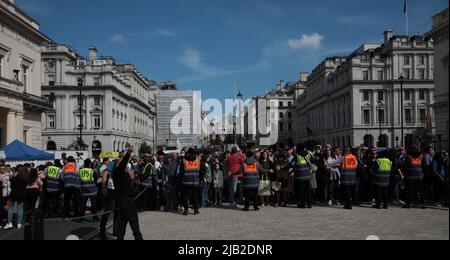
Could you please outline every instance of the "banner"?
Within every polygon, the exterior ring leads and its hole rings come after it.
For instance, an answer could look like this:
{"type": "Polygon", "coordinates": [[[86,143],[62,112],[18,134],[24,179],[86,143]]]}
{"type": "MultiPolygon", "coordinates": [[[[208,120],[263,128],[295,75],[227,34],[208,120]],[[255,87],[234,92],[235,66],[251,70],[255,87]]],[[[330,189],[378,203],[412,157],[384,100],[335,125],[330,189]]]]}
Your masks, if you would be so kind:
{"type": "Polygon", "coordinates": [[[110,152],[108,153],[101,153],[99,157],[100,159],[109,158],[117,158],[119,157],[119,153],[117,152],[110,152]]]}

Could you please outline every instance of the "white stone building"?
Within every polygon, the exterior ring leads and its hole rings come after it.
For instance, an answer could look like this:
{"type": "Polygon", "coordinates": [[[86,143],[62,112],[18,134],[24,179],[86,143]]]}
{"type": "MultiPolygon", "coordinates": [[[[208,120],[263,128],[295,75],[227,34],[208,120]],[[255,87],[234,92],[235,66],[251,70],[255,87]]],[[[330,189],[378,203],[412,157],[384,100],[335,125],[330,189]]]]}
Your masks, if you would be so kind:
{"type": "Polygon", "coordinates": [[[389,30],[384,33],[384,42],[380,44],[364,44],[349,56],[328,58],[315,68],[306,83],[307,88],[304,95],[300,96],[297,102],[297,109],[299,116],[299,138],[300,142],[315,141],[324,144],[328,143],[335,146],[358,145],[388,147],[394,147],[402,143],[401,132],[402,126],[401,113],[403,113],[404,144],[420,141],[425,145],[430,144],[434,127],[433,121],[434,87],[434,75],[433,42],[421,36],[412,36],[396,35],[389,30]],[[403,86],[403,112],[401,112],[401,79],[404,75],[403,86]]]}
{"type": "Polygon", "coordinates": [[[449,147],[449,10],[448,8],[433,17],[433,29],[426,35],[432,38],[434,42],[435,57],[434,61],[435,67],[435,82],[436,86],[435,95],[435,107],[434,105],[436,120],[436,134],[441,145],[440,148],[448,151],[449,147]]]}
{"type": "Polygon", "coordinates": [[[42,92],[52,101],[55,111],[46,114],[43,120],[43,136],[42,145],[51,149],[75,149],[80,133],[80,102],[81,108],[82,141],[89,146],[90,152],[94,143],[101,143],[101,152],[109,152],[123,150],[128,143],[135,147],[136,153],[143,143],[154,149],[155,145],[156,94],[157,90],[156,83],[146,78],[132,64],[119,64],[111,57],[98,57],[95,47],[89,48],[89,59],[84,59],[70,47],[64,45],[50,44],[42,47],[42,60],[41,64],[42,92]],[[78,83],[80,79],[82,83],[82,88],[81,100],[78,83]]]}
{"type": "Polygon", "coordinates": [[[48,100],[41,98],[40,77],[41,71],[40,62],[41,58],[40,49],[40,45],[45,42],[50,42],[52,40],[39,31],[39,24],[14,4],[13,0],[0,0],[0,148],[17,139],[41,150],[41,114],[47,110],[51,110],[51,106],[48,100]]]}

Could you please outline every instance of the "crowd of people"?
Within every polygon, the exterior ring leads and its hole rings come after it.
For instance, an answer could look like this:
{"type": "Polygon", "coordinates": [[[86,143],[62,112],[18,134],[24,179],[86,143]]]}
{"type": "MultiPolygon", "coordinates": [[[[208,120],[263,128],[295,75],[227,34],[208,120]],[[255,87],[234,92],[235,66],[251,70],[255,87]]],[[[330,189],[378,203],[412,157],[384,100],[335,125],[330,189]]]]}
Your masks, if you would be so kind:
{"type": "Polygon", "coordinates": [[[41,209],[47,218],[84,219],[88,217],[100,222],[100,235],[105,236],[107,223],[110,213],[114,215],[114,235],[123,240],[126,225],[130,222],[135,239],[141,239],[137,211],[173,211],[188,216],[191,206],[194,214],[199,214],[202,207],[236,207],[243,204],[243,211],[249,211],[251,205],[256,212],[261,207],[286,207],[293,204],[300,208],[312,208],[314,204],[351,210],[354,205],[367,204],[379,209],[395,205],[409,208],[415,204],[424,209],[428,206],[449,207],[448,152],[436,152],[431,148],[422,152],[416,144],[404,149],[381,150],[373,148],[346,147],[342,149],[328,145],[312,147],[300,145],[285,149],[242,150],[235,146],[230,152],[208,150],[183,149],[180,154],[165,155],[162,151],[153,156],[132,156],[132,149],[119,154],[119,158],[107,159],[80,160],[70,157],[43,165],[24,164],[13,167],[0,160],[0,197],[2,204],[0,211],[0,224],[6,229],[14,228],[13,222],[19,230],[24,225],[24,216],[33,209],[41,209]],[[17,220],[12,219],[17,214],[17,220]],[[86,213],[91,214],[84,218],[86,213]]]}

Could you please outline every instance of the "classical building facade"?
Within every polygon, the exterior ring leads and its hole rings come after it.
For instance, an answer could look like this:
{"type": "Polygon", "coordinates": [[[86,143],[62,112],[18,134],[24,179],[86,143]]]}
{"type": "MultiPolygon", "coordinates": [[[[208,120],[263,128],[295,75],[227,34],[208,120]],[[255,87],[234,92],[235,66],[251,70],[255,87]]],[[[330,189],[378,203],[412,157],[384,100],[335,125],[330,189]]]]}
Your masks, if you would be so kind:
{"type": "MultiPolygon", "coordinates": [[[[43,136],[42,145],[50,150],[79,149],[78,140],[80,133],[80,121],[82,128],[82,139],[90,151],[93,146],[100,147],[102,152],[109,152],[123,150],[127,144],[133,145],[136,151],[144,144],[155,148],[156,95],[157,89],[155,82],[146,78],[132,64],[119,64],[111,57],[98,57],[96,47],[89,48],[89,56],[86,60],[69,46],[54,44],[50,44],[42,47],[42,60],[41,64],[42,76],[42,93],[52,101],[54,112],[46,113],[43,119],[43,136]]],[[[98,153],[100,149],[94,152],[98,153]]]]}
{"type": "Polygon", "coordinates": [[[40,45],[45,42],[51,42],[51,40],[39,31],[39,24],[32,18],[16,6],[12,0],[0,0],[0,148],[17,139],[39,149],[41,148],[41,116],[43,112],[52,109],[50,103],[41,97],[40,78],[41,72],[40,59],[41,61],[40,45]]]}
{"type": "Polygon", "coordinates": [[[403,114],[403,144],[407,145],[413,142],[421,142],[425,145],[430,144],[434,130],[433,116],[434,92],[434,73],[433,42],[421,36],[414,36],[396,35],[389,30],[384,33],[384,42],[380,44],[364,44],[349,56],[328,58],[315,68],[306,83],[307,88],[305,92],[297,101],[297,110],[299,117],[299,138],[300,142],[315,141],[324,144],[328,143],[335,146],[360,145],[366,146],[393,147],[402,145],[402,112],[403,114]],[[403,86],[403,111],[401,111],[401,90],[403,86]]]}
{"type": "Polygon", "coordinates": [[[434,42],[435,57],[434,61],[435,67],[435,82],[436,86],[435,95],[435,107],[434,105],[436,120],[436,134],[441,147],[440,148],[448,151],[449,147],[449,10],[448,8],[433,17],[433,29],[426,35],[432,38],[434,42]]]}
{"type": "MultiPolygon", "coordinates": [[[[301,73],[301,79],[297,81],[293,81],[286,83],[283,81],[279,81],[274,89],[270,91],[264,96],[253,97],[256,107],[256,126],[258,126],[261,116],[265,116],[265,121],[267,126],[274,123],[278,129],[278,135],[275,136],[276,140],[270,139],[268,134],[260,133],[257,128],[256,136],[249,134],[247,139],[253,140],[254,138],[257,145],[262,147],[271,146],[275,146],[283,148],[297,144],[297,131],[298,123],[296,113],[296,99],[304,92],[306,88],[304,84],[309,73],[301,73]],[[264,106],[260,106],[263,104],[267,104],[264,106]]],[[[247,114],[246,122],[248,125],[250,119],[247,114]]]]}

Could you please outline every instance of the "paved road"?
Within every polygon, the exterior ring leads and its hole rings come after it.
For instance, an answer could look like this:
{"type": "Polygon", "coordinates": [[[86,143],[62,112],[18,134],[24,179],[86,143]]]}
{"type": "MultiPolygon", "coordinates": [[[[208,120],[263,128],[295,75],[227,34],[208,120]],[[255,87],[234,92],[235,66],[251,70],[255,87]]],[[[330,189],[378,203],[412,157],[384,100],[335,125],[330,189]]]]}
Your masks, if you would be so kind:
{"type": "MultiPolygon", "coordinates": [[[[258,212],[250,212],[246,213],[236,209],[216,208],[202,209],[199,216],[190,215],[184,216],[174,213],[148,212],[140,214],[140,220],[141,228],[144,238],[148,240],[295,240],[363,240],[370,235],[375,235],[384,240],[449,240],[449,209],[429,209],[425,210],[392,208],[388,210],[376,210],[366,207],[355,207],[353,211],[347,211],[339,208],[317,207],[310,210],[293,208],[277,208],[267,207],[258,212]]],[[[128,229],[126,239],[132,239],[131,229],[128,229]]]]}

